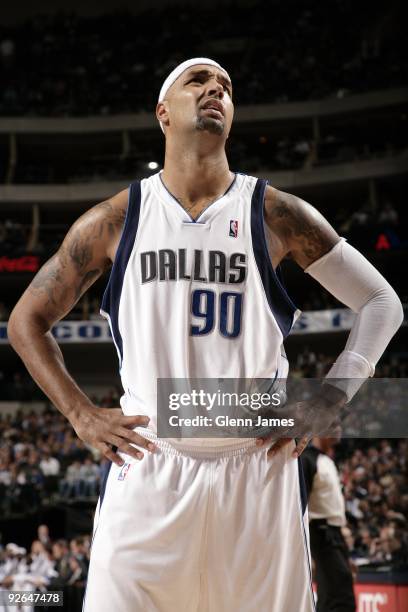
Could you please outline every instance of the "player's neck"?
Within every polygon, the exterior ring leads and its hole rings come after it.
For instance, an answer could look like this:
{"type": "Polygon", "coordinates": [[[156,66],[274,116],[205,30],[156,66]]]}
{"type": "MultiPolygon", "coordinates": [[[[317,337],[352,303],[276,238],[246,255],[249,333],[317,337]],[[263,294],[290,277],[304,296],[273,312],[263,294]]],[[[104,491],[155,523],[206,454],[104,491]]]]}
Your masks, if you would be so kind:
{"type": "Polygon", "coordinates": [[[227,190],[233,179],[233,174],[229,169],[228,163],[224,149],[214,151],[209,155],[194,151],[190,148],[179,151],[166,149],[166,155],[162,178],[168,190],[184,204],[189,205],[202,200],[217,198],[227,190]]]}

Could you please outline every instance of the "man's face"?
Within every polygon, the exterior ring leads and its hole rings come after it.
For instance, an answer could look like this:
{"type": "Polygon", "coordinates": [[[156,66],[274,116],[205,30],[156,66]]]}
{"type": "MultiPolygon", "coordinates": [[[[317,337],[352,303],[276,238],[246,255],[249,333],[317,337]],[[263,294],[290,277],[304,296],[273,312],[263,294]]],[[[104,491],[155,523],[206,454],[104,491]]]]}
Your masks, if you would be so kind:
{"type": "Polygon", "coordinates": [[[163,103],[159,103],[157,109],[158,118],[164,123],[165,129],[169,123],[172,130],[191,130],[204,131],[227,138],[231,127],[234,109],[232,101],[232,85],[226,73],[217,67],[206,65],[197,65],[185,70],[170,88],[163,103]]]}
{"type": "Polygon", "coordinates": [[[57,543],[55,543],[52,545],[52,549],[53,557],[56,559],[61,559],[63,555],[63,551],[61,546],[57,543]]]}

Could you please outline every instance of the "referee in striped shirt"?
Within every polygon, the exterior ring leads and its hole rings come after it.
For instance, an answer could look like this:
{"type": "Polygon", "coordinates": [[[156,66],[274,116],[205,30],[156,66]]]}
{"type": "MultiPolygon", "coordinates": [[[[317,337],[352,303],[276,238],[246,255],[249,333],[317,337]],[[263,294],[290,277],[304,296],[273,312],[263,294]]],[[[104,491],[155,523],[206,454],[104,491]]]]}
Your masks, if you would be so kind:
{"type": "Polygon", "coordinates": [[[311,445],[305,450],[301,456],[308,498],[308,506],[310,526],[310,536],[311,552],[315,565],[315,574],[317,585],[317,612],[355,612],[356,608],[353,586],[353,580],[350,566],[347,546],[341,531],[342,527],[346,525],[345,510],[345,505],[338,472],[335,464],[330,455],[340,438],[329,437],[313,438],[311,445]]]}

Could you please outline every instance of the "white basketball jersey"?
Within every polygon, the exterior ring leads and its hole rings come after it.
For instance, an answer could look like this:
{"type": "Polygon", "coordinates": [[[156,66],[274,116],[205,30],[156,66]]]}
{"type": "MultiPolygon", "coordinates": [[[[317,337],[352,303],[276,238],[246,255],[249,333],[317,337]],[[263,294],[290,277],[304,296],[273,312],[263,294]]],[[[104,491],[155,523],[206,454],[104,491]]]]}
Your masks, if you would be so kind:
{"type": "Polygon", "coordinates": [[[124,394],[120,401],[125,415],[142,414],[150,417],[149,428],[155,433],[157,424],[156,385],[158,378],[281,378],[287,375],[287,362],[281,353],[283,340],[290,331],[298,311],[287,295],[270,261],[264,230],[264,197],[266,181],[238,173],[225,194],[210,205],[194,220],[166,188],[159,173],[130,185],[128,210],[120,243],[102,303],[101,313],[108,318],[118,354],[124,394]]]}

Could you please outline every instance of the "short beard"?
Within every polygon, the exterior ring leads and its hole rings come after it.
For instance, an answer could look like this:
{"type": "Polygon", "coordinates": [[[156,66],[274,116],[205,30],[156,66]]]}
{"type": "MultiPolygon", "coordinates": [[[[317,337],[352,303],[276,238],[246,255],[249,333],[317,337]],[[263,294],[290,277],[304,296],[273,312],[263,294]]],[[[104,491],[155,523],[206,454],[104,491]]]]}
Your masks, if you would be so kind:
{"type": "Polygon", "coordinates": [[[196,124],[196,129],[200,131],[207,131],[213,134],[222,135],[224,131],[224,124],[221,122],[210,117],[198,117],[196,124]]]}

